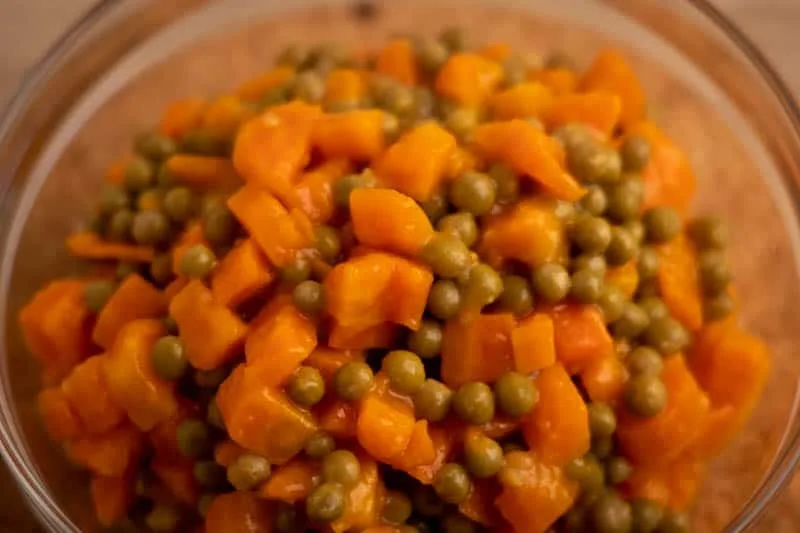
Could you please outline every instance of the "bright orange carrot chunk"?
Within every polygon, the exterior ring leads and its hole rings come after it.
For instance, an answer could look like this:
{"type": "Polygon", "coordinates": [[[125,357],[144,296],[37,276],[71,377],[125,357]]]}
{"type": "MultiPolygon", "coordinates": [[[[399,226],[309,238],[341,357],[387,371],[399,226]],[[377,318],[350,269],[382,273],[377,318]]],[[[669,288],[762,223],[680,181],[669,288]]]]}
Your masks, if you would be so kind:
{"type": "Polygon", "coordinates": [[[513,330],[511,335],[514,360],[514,369],[518,372],[526,374],[548,367],[555,363],[556,355],[553,320],[548,314],[537,313],[521,321],[513,330]]]}
{"type": "Polygon", "coordinates": [[[74,463],[87,469],[98,476],[111,477],[120,477],[129,472],[135,465],[143,450],[144,436],[137,428],[129,424],[125,424],[102,434],[83,437],[67,442],[65,448],[67,455],[74,463]]]}
{"type": "Polygon", "coordinates": [[[480,314],[473,318],[457,318],[449,320],[445,326],[442,344],[441,361],[441,370],[442,380],[449,386],[454,388],[472,381],[494,382],[505,372],[514,368],[514,359],[512,345],[512,333],[516,324],[513,315],[506,313],[501,314],[480,314]]]}
{"type": "Polygon", "coordinates": [[[247,325],[242,322],[240,318],[224,305],[214,300],[212,293],[200,280],[192,280],[172,301],[169,308],[170,314],[179,326],[182,340],[185,346],[187,358],[196,369],[209,370],[220,367],[237,354],[237,350],[241,347],[247,333],[247,325]]]}
{"type": "Polygon", "coordinates": [[[690,331],[697,331],[702,325],[702,302],[697,271],[697,263],[695,251],[690,241],[685,235],[681,234],[669,242],[658,247],[660,266],[658,273],[658,283],[662,298],[673,316],[678,320],[690,331]]]}
{"type": "Polygon", "coordinates": [[[407,404],[387,394],[382,394],[378,392],[370,392],[361,402],[359,409],[357,428],[358,442],[370,455],[383,462],[390,462],[399,457],[409,444],[414,430],[415,422],[413,408],[407,404]]]}
{"type": "Polygon", "coordinates": [[[295,187],[295,194],[296,206],[304,212],[313,223],[326,223],[333,216],[335,209],[333,193],[333,185],[340,178],[352,172],[353,168],[349,160],[342,158],[329,160],[301,175],[295,187]]]}
{"type": "Polygon", "coordinates": [[[552,140],[544,133],[526,121],[516,119],[505,122],[492,122],[479,125],[475,131],[473,141],[478,154],[487,159],[503,161],[519,173],[524,175],[535,181],[556,198],[572,201],[579,199],[585,192],[573,177],[565,171],[561,164],[552,140]]]}
{"type": "Polygon", "coordinates": [[[190,131],[196,128],[200,125],[203,114],[208,104],[205,100],[198,98],[192,98],[173,102],[167,107],[161,119],[159,131],[164,134],[174,138],[180,138],[190,131]]]}
{"type": "Polygon", "coordinates": [[[239,305],[268,288],[276,280],[276,272],[251,238],[239,244],[226,254],[214,271],[211,281],[211,290],[215,301],[234,309],[239,305]]]}
{"type": "Polygon", "coordinates": [[[457,145],[457,141],[453,135],[434,122],[427,122],[414,128],[405,134],[385,151],[376,163],[375,170],[379,178],[395,189],[419,201],[425,201],[430,197],[446,173],[449,160],[457,145]]]}
{"type": "Polygon", "coordinates": [[[252,238],[274,265],[281,267],[292,261],[298,252],[310,247],[313,242],[313,229],[310,221],[304,213],[297,209],[287,210],[276,197],[252,185],[246,185],[228,199],[228,205],[236,217],[249,232],[252,238]]]}
{"type": "Polygon", "coordinates": [[[169,418],[177,412],[178,406],[174,390],[174,384],[157,376],[153,367],[151,352],[156,341],[166,333],[164,326],[158,320],[136,320],[125,326],[119,333],[111,351],[103,357],[103,374],[111,399],[124,410],[133,423],[143,431],[148,431],[158,423],[169,418]]]}
{"type": "Polygon", "coordinates": [[[533,267],[555,260],[564,252],[565,242],[563,225],[554,212],[553,206],[539,200],[524,200],[499,215],[487,217],[479,250],[489,263],[499,266],[504,260],[515,259],[533,267]]]}
{"type": "Polygon", "coordinates": [[[523,419],[522,431],[528,445],[541,461],[556,465],[564,465],[569,461],[581,456],[589,450],[590,438],[587,407],[583,399],[567,373],[559,363],[541,371],[534,381],[539,392],[539,399],[533,410],[523,419]]]}
{"type": "Polygon", "coordinates": [[[617,95],[603,92],[590,92],[563,95],[555,98],[544,114],[544,119],[548,127],[552,129],[570,123],[581,123],[593,128],[607,137],[611,136],[619,122],[622,110],[622,101],[617,95]]]}
{"type": "Polygon", "coordinates": [[[350,212],[356,237],[362,244],[408,256],[415,257],[433,234],[433,227],[421,207],[411,198],[391,189],[374,189],[362,188],[354,190],[350,197],[350,212]]]}
{"type": "Polygon", "coordinates": [[[358,161],[368,161],[379,155],[384,150],[384,124],[385,116],[383,111],[375,109],[357,110],[326,115],[319,119],[315,124],[312,136],[312,143],[327,157],[344,157],[358,161]]]}
{"type": "Polygon", "coordinates": [[[117,335],[125,325],[137,319],[160,318],[166,314],[167,304],[165,296],[153,286],[135,273],[125,279],[109,299],[98,315],[92,336],[96,343],[106,349],[110,349],[114,343],[117,335]]]}
{"type": "Polygon", "coordinates": [[[37,397],[37,404],[39,413],[50,436],[54,439],[60,441],[74,439],[84,431],[81,421],[60,387],[52,387],[42,390],[37,397]]]}
{"type": "Polygon", "coordinates": [[[491,96],[488,102],[493,118],[500,120],[521,119],[540,116],[549,109],[553,101],[552,91],[544,85],[538,82],[527,82],[512,87],[491,96]]]}
{"type": "Polygon", "coordinates": [[[80,420],[82,426],[88,433],[95,434],[103,433],[115,427],[124,420],[125,414],[112,398],[108,390],[103,371],[103,355],[97,355],[89,358],[77,365],[61,384],[61,388],[67,401],[80,420]]]}
{"type": "Polygon", "coordinates": [[[166,163],[167,168],[174,177],[177,182],[200,188],[210,187],[223,188],[237,186],[243,182],[229,159],[220,157],[179,154],[170,157],[166,163]]]}
{"type": "Polygon", "coordinates": [[[459,53],[451,56],[438,72],[435,83],[436,90],[441,95],[465,106],[476,106],[482,104],[502,82],[503,76],[503,68],[497,63],[474,53],[459,53]]]}
{"type": "Polygon", "coordinates": [[[307,459],[295,459],[277,468],[271,475],[268,481],[258,490],[261,497],[281,501],[292,504],[305,499],[313,488],[321,481],[320,469],[318,464],[307,459]]]}
{"type": "Polygon", "coordinates": [[[406,85],[415,85],[417,81],[417,65],[416,56],[411,41],[407,39],[396,39],[387,43],[378,55],[375,68],[376,72],[390,77],[406,85]]]}
{"type": "Polygon", "coordinates": [[[342,103],[357,103],[363,98],[366,93],[367,88],[364,72],[354,69],[347,69],[339,68],[331,71],[326,78],[324,101],[327,104],[342,103]]]}
{"type": "Polygon", "coordinates": [[[642,86],[633,70],[622,55],[614,50],[606,50],[599,53],[590,67],[580,81],[580,88],[585,91],[602,91],[617,95],[620,99],[622,104],[621,120],[623,125],[627,126],[643,118],[646,112],[645,97],[642,86]]]}
{"type": "Polygon", "coordinates": [[[274,517],[271,503],[259,498],[255,492],[231,492],[216,496],[209,507],[205,519],[204,533],[272,533],[274,517]]]}
{"type": "Polygon", "coordinates": [[[95,514],[100,524],[104,527],[110,527],[124,518],[133,499],[133,487],[130,479],[126,476],[109,477],[103,476],[93,476],[90,483],[90,492],[95,514]]]}
{"type": "Polygon", "coordinates": [[[155,255],[153,248],[147,246],[119,243],[106,241],[96,233],[88,231],[72,233],[67,239],[66,243],[67,249],[71,255],[81,258],[99,260],[116,260],[143,263],[152,261],[155,255]]]}
{"type": "Polygon", "coordinates": [[[592,305],[566,305],[555,308],[552,313],[555,336],[556,357],[563,366],[572,373],[578,372],[594,361],[614,351],[613,342],[605,325],[602,314],[598,308],[592,305]]]}
{"type": "Polygon", "coordinates": [[[270,90],[288,83],[295,76],[295,69],[287,66],[278,66],[265,73],[246,82],[237,88],[236,95],[246,100],[258,100],[265,96],[270,90]]]}

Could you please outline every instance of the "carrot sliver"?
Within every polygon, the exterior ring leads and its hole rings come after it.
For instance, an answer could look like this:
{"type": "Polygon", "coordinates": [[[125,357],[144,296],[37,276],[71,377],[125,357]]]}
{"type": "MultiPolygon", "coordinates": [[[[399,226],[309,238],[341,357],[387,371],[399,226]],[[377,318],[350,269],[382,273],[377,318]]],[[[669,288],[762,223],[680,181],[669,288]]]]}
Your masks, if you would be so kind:
{"type": "Polygon", "coordinates": [[[85,231],[71,234],[65,242],[70,255],[86,259],[101,260],[115,260],[142,263],[152,262],[156,253],[152,247],[120,243],[106,241],[94,232],[85,231]]]}

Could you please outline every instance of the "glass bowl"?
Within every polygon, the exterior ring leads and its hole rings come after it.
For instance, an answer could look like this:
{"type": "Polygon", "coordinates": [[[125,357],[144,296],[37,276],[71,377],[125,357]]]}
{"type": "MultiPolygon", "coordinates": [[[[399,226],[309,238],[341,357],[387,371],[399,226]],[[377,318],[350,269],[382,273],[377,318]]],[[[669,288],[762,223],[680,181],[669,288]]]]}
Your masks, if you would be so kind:
{"type": "Polygon", "coordinates": [[[411,0],[356,5],[339,1],[219,0],[109,0],[100,3],[63,37],[27,78],[0,123],[0,340],[0,437],[4,456],[34,512],[46,528],[59,532],[96,530],[83,475],[70,467],[44,433],[33,402],[39,386],[37,365],[23,348],[15,317],[22,304],[47,279],[74,271],[76,264],[64,253],[63,238],[82,221],[100,190],[104,167],[129,148],[131,135],[154,124],[164,104],[176,98],[218,93],[268,68],[277,50],[289,42],[329,40],[360,46],[373,46],[395,31],[431,34],[445,25],[459,24],[481,40],[502,40],[521,48],[545,53],[562,49],[584,66],[599,47],[612,45],[630,56],[648,91],[651,113],[687,151],[700,180],[695,210],[719,212],[729,220],[734,237],[731,252],[746,327],[766,340],[774,358],[770,381],[750,424],[721,457],[714,461],[693,512],[694,532],[739,531],[751,525],[790,477],[799,457],[797,403],[800,333],[793,320],[800,315],[800,285],[798,281],[798,178],[800,174],[800,123],[798,109],[771,67],[733,25],[705,1],[643,0],[467,1],[411,0]]]}

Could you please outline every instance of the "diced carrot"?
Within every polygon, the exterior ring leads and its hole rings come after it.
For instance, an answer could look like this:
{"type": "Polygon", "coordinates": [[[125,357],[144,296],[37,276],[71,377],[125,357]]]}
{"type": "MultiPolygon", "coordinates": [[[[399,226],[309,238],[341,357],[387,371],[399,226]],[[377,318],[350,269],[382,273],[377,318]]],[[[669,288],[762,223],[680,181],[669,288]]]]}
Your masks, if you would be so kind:
{"type": "Polygon", "coordinates": [[[597,307],[590,305],[575,305],[571,304],[557,307],[553,310],[551,315],[553,319],[555,340],[556,356],[559,362],[566,367],[569,372],[578,373],[594,361],[613,352],[613,341],[605,325],[602,314],[597,307]]]}
{"type": "Polygon", "coordinates": [[[329,345],[334,348],[340,349],[357,350],[362,350],[376,348],[387,348],[392,346],[399,334],[399,328],[394,324],[386,322],[371,326],[343,326],[337,322],[334,322],[331,327],[329,338],[329,345]]]}
{"type": "Polygon", "coordinates": [[[181,154],[177,154],[170,157],[166,162],[166,166],[177,182],[189,185],[193,187],[220,188],[234,187],[242,183],[242,179],[228,158],[219,157],[181,154]]]}
{"type": "Polygon", "coordinates": [[[579,81],[577,75],[571,70],[567,68],[549,68],[533,72],[528,76],[529,80],[541,83],[550,89],[554,95],[563,95],[572,93],[577,90],[579,81]]]}
{"type": "Polygon", "coordinates": [[[105,379],[103,371],[103,355],[98,355],[89,358],[73,368],[72,372],[62,381],[61,388],[65,398],[81,422],[81,426],[90,434],[97,434],[106,432],[121,423],[125,417],[125,413],[111,397],[105,379]]]}
{"type": "Polygon", "coordinates": [[[327,384],[332,380],[335,373],[340,367],[349,362],[356,361],[363,361],[364,356],[362,351],[356,350],[344,350],[318,346],[306,359],[305,364],[318,370],[327,384]]]}
{"type": "Polygon", "coordinates": [[[358,410],[354,404],[346,402],[342,400],[335,399],[323,401],[315,410],[320,429],[338,439],[351,439],[356,437],[357,432],[358,410]]]}
{"type": "Polygon", "coordinates": [[[97,234],[89,231],[84,231],[71,234],[67,239],[66,244],[69,253],[74,256],[86,259],[127,261],[141,263],[151,262],[155,255],[153,248],[148,246],[119,243],[106,241],[97,234]]]}
{"type": "Polygon", "coordinates": [[[130,478],[125,476],[113,477],[100,476],[94,475],[90,483],[90,492],[96,517],[103,527],[110,527],[124,518],[133,497],[133,488],[130,478]]]}
{"type": "Polygon", "coordinates": [[[441,356],[441,379],[449,386],[454,388],[473,381],[494,382],[505,372],[514,368],[514,360],[512,344],[512,333],[516,324],[513,315],[506,313],[501,314],[480,314],[473,318],[455,318],[448,321],[444,329],[441,356]]]}
{"type": "Polygon", "coordinates": [[[119,477],[127,473],[135,464],[143,449],[144,436],[137,428],[127,423],[101,435],[82,437],[65,443],[65,449],[68,457],[75,463],[86,468],[96,475],[107,477],[119,477]]]}
{"type": "Polygon", "coordinates": [[[295,75],[295,69],[287,66],[278,66],[265,73],[246,82],[237,88],[236,95],[246,100],[258,100],[266,95],[266,93],[272,89],[283,85],[290,81],[295,75]]]}
{"type": "Polygon", "coordinates": [[[232,440],[227,439],[219,442],[214,448],[214,459],[216,463],[224,467],[228,466],[238,457],[246,452],[246,450],[232,440]]]}
{"type": "Polygon", "coordinates": [[[262,254],[252,239],[247,239],[236,246],[224,257],[212,275],[211,284],[212,295],[216,301],[233,309],[268,288],[276,280],[276,272],[269,262],[262,254]]]}
{"type": "Polygon", "coordinates": [[[622,113],[621,117],[622,123],[626,126],[644,118],[646,110],[644,91],[636,75],[620,52],[613,50],[604,50],[598,54],[589,69],[583,76],[580,82],[581,89],[585,91],[603,91],[617,95],[622,100],[622,113]]]}
{"type": "Polygon", "coordinates": [[[536,82],[527,82],[510,87],[491,96],[488,102],[493,118],[499,120],[522,119],[530,117],[539,117],[552,105],[553,99],[552,91],[542,83],[536,82]]]}
{"type": "Polygon", "coordinates": [[[201,126],[204,131],[215,137],[224,139],[234,136],[241,124],[255,113],[251,106],[245,104],[242,99],[236,96],[228,95],[224,95],[212,101],[204,113],[201,126]]]}
{"type": "Polygon", "coordinates": [[[702,325],[703,320],[702,311],[702,301],[697,271],[697,263],[695,251],[690,241],[685,235],[681,234],[667,243],[663,244],[658,247],[660,266],[658,273],[658,283],[662,298],[673,316],[678,320],[690,331],[697,331],[702,325]]]}
{"type": "Polygon", "coordinates": [[[347,159],[341,158],[329,160],[301,175],[295,187],[295,194],[296,206],[304,212],[313,223],[327,223],[335,212],[335,206],[333,194],[333,185],[340,178],[352,172],[353,166],[347,159]]]}
{"type": "Polygon", "coordinates": [[[503,68],[497,63],[474,53],[459,53],[451,56],[438,72],[435,83],[436,90],[441,95],[465,106],[476,106],[482,104],[500,84],[503,78],[503,68]]]}
{"type": "Polygon", "coordinates": [[[377,57],[375,69],[378,73],[388,76],[406,85],[416,85],[418,76],[416,56],[411,41],[407,39],[397,39],[389,41],[379,53],[377,57]]]}
{"type": "Polygon", "coordinates": [[[350,69],[338,68],[331,71],[326,78],[324,101],[327,104],[339,103],[343,102],[352,103],[358,103],[366,93],[367,87],[365,81],[365,73],[355,69],[350,69]]]}
{"type": "Polygon", "coordinates": [[[39,413],[50,436],[54,439],[60,441],[74,439],[84,431],[80,420],[60,387],[52,387],[42,390],[37,397],[37,402],[39,413]]]}
{"type": "Polygon", "coordinates": [[[597,402],[615,403],[621,396],[624,386],[628,379],[628,372],[623,362],[615,353],[611,352],[602,357],[595,359],[586,366],[580,375],[581,381],[590,399],[597,402]]]}
{"type": "Polygon", "coordinates": [[[255,492],[231,492],[217,495],[209,507],[205,519],[205,533],[270,533],[274,531],[273,526],[274,517],[271,504],[258,497],[255,492]]]}
{"type": "Polygon", "coordinates": [[[375,109],[349,111],[325,115],[316,121],[312,134],[312,143],[328,158],[344,157],[357,161],[368,161],[378,156],[384,149],[384,127],[385,115],[383,111],[375,109]]]}
{"type": "Polygon", "coordinates": [[[208,104],[205,100],[198,98],[192,98],[173,102],[167,107],[161,119],[159,131],[164,134],[174,138],[179,138],[200,125],[203,114],[208,104]]]}
{"type": "Polygon", "coordinates": [[[150,463],[149,467],[155,475],[167,489],[172,497],[178,501],[186,505],[190,505],[195,504],[199,496],[200,489],[194,475],[194,461],[183,456],[175,458],[166,458],[157,454],[150,463]]]}
{"type": "Polygon", "coordinates": [[[555,363],[556,357],[553,320],[548,314],[537,313],[519,322],[518,326],[513,329],[511,337],[515,371],[526,374],[548,367],[555,363]]]}
{"type": "Polygon", "coordinates": [[[320,482],[321,477],[319,464],[306,459],[295,459],[279,467],[273,472],[268,480],[259,490],[260,496],[268,499],[281,501],[292,504],[305,499],[313,488],[320,482]]]}
{"type": "Polygon", "coordinates": [[[415,422],[413,410],[409,405],[386,394],[371,392],[360,403],[357,425],[357,435],[359,444],[373,457],[384,462],[390,462],[401,455],[409,444],[414,430],[415,422]]]}
{"type": "Polygon", "coordinates": [[[106,349],[111,349],[118,334],[124,326],[135,320],[153,318],[159,318],[165,315],[167,310],[166,296],[136,273],[127,277],[119,286],[107,302],[98,315],[92,335],[93,340],[99,345],[106,349]]]}

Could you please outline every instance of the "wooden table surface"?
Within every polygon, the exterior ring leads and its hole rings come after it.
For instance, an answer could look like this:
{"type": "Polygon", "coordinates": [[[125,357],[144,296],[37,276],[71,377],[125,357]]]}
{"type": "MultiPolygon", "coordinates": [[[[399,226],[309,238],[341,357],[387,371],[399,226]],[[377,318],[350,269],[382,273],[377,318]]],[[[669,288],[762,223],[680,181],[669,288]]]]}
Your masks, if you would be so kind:
{"type": "MultiPolygon", "coordinates": [[[[55,38],[77,17],[92,4],[95,0],[0,0],[0,105],[4,104],[13,92],[25,71],[46,49],[55,38]]],[[[800,98],[800,57],[797,53],[797,27],[800,22],[800,0],[715,0],[716,4],[744,29],[772,61],[792,89],[800,98]]],[[[39,530],[4,466],[0,466],[0,531],[19,532],[34,532],[39,530]]],[[[773,505],[756,527],[756,531],[784,533],[800,531],[800,487],[800,476],[796,476],[790,487],[773,505]]]]}

